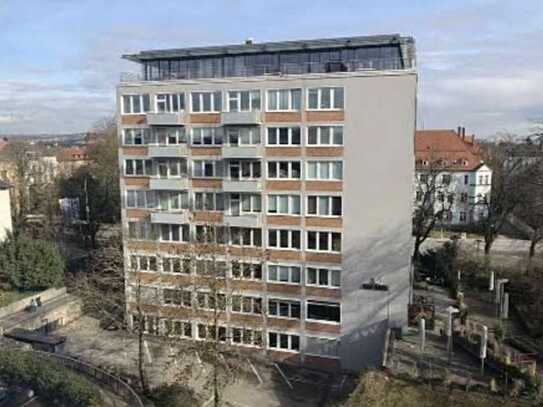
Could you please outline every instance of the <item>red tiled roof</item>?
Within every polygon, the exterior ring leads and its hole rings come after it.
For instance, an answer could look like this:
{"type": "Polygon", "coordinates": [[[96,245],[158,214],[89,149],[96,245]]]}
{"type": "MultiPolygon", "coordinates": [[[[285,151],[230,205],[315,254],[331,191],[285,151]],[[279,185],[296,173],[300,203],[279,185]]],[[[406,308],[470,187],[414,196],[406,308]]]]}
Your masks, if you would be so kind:
{"type": "Polygon", "coordinates": [[[88,159],[88,152],[86,147],[71,147],[62,149],[57,155],[58,162],[67,161],[79,161],[88,159]]]}
{"type": "Polygon", "coordinates": [[[429,163],[438,163],[448,170],[465,171],[470,171],[479,167],[482,161],[482,155],[479,147],[474,141],[474,135],[462,137],[454,130],[443,129],[445,130],[420,130],[416,132],[415,141],[416,168],[421,168],[428,167],[429,163]]]}

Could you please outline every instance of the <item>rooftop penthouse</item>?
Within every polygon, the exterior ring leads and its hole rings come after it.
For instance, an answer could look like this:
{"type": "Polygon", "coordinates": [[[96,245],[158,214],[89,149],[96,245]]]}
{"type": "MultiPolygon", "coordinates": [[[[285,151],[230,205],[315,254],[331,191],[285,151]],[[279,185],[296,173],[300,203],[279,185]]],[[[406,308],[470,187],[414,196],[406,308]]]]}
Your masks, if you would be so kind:
{"type": "Polygon", "coordinates": [[[124,59],[140,63],[142,68],[141,74],[126,73],[121,75],[121,81],[131,81],[135,80],[154,81],[207,78],[246,77],[272,75],[342,72],[348,72],[364,70],[399,70],[415,68],[415,47],[413,38],[394,34],[390,35],[347,37],[343,38],[257,43],[249,40],[240,45],[212,46],[162,50],[142,51],[136,54],[123,55],[124,59]]]}

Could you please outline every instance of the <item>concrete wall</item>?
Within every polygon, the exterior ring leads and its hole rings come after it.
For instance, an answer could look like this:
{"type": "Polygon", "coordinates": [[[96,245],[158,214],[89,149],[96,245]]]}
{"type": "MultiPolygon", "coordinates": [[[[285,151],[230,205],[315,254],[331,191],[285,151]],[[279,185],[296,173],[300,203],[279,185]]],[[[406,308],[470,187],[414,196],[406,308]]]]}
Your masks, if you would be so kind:
{"type": "Polygon", "coordinates": [[[4,189],[0,191],[0,241],[3,241],[6,237],[7,233],[12,231],[11,205],[10,202],[10,189],[4,189]]]}
{"type": "Polygon", "coordinates": [[[5,306],[0,308],[0,318],[2,318],[23,310],[30,305],[32,299],[36,299],[39,297],[43,303],[49,301],[66,294],[66,288],[64,287],[59,289],[55,288],[48,289],[39,293],[29,296],[5,306]]]}
{"type": "Polygon", "coordinates": [[[371,78],[352,78],[346,81],[346,101],[344,186],[342,304],[342,326],[340,352],[343,368],[355,370],[380,363],[387,326],[398,327],[407,325],[407,307],[409,296],[413,184],[414,164],[414,141],[417,79],[414,74],[400,76],[386,76],[371,78]],[[363,283],[369,283],[372,278],[389,287],[389,291],[381,291],[360,289],[363,283]]]}

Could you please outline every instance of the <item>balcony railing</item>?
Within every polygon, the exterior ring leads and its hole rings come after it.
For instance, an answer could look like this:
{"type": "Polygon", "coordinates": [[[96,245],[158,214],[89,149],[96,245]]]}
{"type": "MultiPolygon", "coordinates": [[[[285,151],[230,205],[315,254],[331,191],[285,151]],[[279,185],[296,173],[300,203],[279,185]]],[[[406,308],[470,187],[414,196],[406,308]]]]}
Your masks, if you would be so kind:
{"type": "Polygon", "coordinates": [[[146,76],[141,73],[125,72],[121,73],[120,82],[127,82],[177,80],[207,78],[214,78],[235,77],[297,75],[312,73],[323,73],[369,71],[414,69],[415,65],[414,59],[397,57],[393,58],[374,58],[355,61],[342,61],[295,63],[282,63],[278,65],[272,65],[260,64],[240,66],[232,66],[224,67],[220,65],[214,66],[210,69],[202,69],[189,69],[182,71],[176,71],[162,70],[150,71],[146,76]]]}

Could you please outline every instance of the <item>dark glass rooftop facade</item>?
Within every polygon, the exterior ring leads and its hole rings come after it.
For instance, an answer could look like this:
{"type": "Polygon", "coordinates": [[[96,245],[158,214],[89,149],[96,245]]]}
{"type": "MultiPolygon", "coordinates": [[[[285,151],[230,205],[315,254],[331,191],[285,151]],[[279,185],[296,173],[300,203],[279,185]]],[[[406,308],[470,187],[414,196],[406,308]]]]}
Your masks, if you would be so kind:
{"type": "Polygon", "coordinates": [[[414,42],[412,38],[391,35],[387,36],[355,37],[301,41],[294,41],[256,44],[251,43],[213,47],[204,47],[167,50],[143,51],[137,54],[123,56],[124,58],[142,64],[142,80],[164,80],[274,75],[357,71],[362,70],[394,70],[414,68],[414,42]]]}

